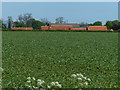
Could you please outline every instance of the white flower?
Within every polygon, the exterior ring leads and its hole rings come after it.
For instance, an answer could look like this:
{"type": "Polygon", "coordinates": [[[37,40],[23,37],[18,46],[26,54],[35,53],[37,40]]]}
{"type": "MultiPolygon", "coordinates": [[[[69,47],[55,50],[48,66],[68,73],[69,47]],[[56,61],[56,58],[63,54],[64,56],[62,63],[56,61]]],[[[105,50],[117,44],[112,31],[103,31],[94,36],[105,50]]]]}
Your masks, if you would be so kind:
{"type": "Polygon", "coordinates": [[[56,85],[60,88],[63,86],[60,84],[56,85]]]}
{"type": "Polygon", "coordinates": [[[78,80],[82,80],[82,78],[78,78],[78,80]]]}
{"type": "Polygon", "coordinates": [[[83,77],[85,77],[81,74],[80,72],[80,76],[83,77]]]}
{"type": "Polygon", "coordinates": [[[28,84],[28,88],[31,88],[30,84],[29,86],[28,84]]]}
{"type": "Polygon", "coordinates": [[[32,77],[33,80],[36,80],[34,79],[36,78],[32,77]]]}
{"type": "Polygon", "coordinates": [[[86,80],[91,81],[91,79],[89,78],[86,80]]]}
{"type": "Polygon", "coordinates": [[[42,80],[40,79],[36,80],[39,82],[42,80]]]}
{"type": "Polygon", "coordinates": [[[76,76],[80,77],[78,76],[83,77],[84,77],[81,73],[80,74],[76,74],[76,76]]]}
{"type": "Polygon", "coordinates": [[[30,83],[32,81],[27,81],[27,83],[30,83]]]}
{"type": "Polygon", "coordinates": [[[33,86],[33,88],[39,88],[34,86],[33,86]]]}
{"type": "Polygon", "coordinates": [[[38,79],[37,82],[45,83],[45,81],[40,79],[38,79]]]}
{"type": "Polygon", "coordinates": [[[59,84],[59,82],[55,82],[55,84],[59,84]]]}
{"type": "Polygon", "coordinates": [[[46,87],[50,88],[52,87],[48,86],[46,87]]]}
{"type": "Polygon", "coordinates": [[[30,77],[26,78],[29,80],[32,78],[30,77]]]}
{"type": "Polygon", "coordinates": [[[37,82],[37,85],[41,85],[40,86],[45,83],[42,79],[41,81],[37,82]]]}
{"type": "Polygon", "coordinates": [[[72,74],[71,77],[75,77],[73,78],[78,77],[74,74],[72,74]]]}
{"type": "Polygon", "coordinates": [[[78,76],[80,76],[80,74],[75,74],[78,76]]]}
{"type": "Polygon", "coordinates": [[[82,78],[86,80],[88,78],[84,77],[82,78]]]}
{"type": "Polygon", "coordinates": [[[51,85],[55,85],[55,82],[51,82],[51,85]]]}
{"type": "Polygon", "coordinates": [[[88,82],[83,83],[86,85],[88,85],[88,82]]]}
{"type": "Polygon", "coordinates": [[[62,86],[62,85],[58,83],[60,82],[51,82],[51,86],[55,86],[61,88],[62,86]]]}
{"type": "Polygon", "coordinates": [[[27,84],[24,86],[28,86],[26,87],[31,88],[31,86],[27,84]]]}

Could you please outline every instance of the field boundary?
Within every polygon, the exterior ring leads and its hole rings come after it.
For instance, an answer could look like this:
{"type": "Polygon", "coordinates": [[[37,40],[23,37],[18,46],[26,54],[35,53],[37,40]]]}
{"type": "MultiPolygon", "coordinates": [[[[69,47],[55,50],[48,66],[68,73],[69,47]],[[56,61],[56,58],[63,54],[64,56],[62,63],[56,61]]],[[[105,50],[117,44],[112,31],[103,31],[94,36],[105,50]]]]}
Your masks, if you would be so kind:
{"type": "Polygon", "coordinates": [[[9,30],[2,29],[2,31],[35,31],[48,32],[120,32],[120,31],[116,30],[112,31],[101,30],[103,31],[93,30],[95,31],[91,30],[92,31],[88,30],[34,30],[36,29],[32,30],[13,30],[9,29],[9,30]]]}

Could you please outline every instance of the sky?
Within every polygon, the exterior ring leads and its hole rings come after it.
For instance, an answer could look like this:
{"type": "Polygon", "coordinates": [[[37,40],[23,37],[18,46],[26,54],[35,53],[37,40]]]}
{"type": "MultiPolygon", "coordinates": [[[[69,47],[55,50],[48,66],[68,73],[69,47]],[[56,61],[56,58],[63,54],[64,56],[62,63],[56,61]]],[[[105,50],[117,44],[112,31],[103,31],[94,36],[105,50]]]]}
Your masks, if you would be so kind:
{"type": "Polygon", "coordinates": [[[18,16],[18,15],[26,13],[32,13],[32,16],[38,20],[40,20],[42,18],[46,18],[50,21],[54,23],[56,18],[59,17],[64,17],[65,20],[69,22],[67,23],[79,23],[83,22],[88,23],[92,23],[96,21],[102,21],[104,25],[104,23],[109,20],[118,20],[118,3],[116,2],[3,2],[2,5],[2,16],[3,20],[6,20],[8,16],[12,16],[13,20],[16,20],[18,16]]]}

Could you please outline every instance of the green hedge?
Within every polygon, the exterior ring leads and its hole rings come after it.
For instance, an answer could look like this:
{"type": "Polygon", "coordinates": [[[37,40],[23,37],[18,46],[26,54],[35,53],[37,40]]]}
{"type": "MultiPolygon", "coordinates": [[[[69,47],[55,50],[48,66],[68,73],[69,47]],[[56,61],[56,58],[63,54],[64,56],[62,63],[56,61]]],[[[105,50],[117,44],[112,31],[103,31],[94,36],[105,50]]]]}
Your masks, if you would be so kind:
{"type": "Polygon", "coordinates": [[[100,31],[96,30],[92,31],[84,30],[40,30],[38,29],[34,30],[36,29],[32,30],[16,30],[6,29],[2,29],[2,31],[37,31],[48,32],[46,31],[51,32],[120,32],[116,30],[114,31],[100,31]]]}

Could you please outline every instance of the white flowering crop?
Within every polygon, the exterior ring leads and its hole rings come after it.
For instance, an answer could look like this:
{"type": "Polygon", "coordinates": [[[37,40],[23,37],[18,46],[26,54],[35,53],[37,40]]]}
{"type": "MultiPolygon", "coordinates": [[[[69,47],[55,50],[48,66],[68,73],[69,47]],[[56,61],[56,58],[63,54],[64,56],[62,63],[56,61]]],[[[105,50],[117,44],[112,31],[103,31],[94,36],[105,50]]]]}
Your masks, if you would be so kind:
{"type": "Polygon", "coordinates": [[[25,85],[27,88],[35,88],[33,89],[42,88],[61,88],[62,86],[62,85],[58,83],[60,82],[52,82],[49,84],[44,81],[45,80],[37,79],[34,77],[30,78],[32,77],[28,77],[25,85]]]}
{"type": "Polygon", "coordinates": [[[72,81],[74,82],[76,86],[75,85],[76,88],[87,87],[88,86],[90,81],[91,81],[90,78],[85,77],[84,75],[80,73],[81,74],[76,73],[78,74],[72,74],[71,77],[73,77],[72,81]]]}
{"type": "Polygon", "coordinates": [[[74,74],[73,74],[70,76],[76,78],[78,76],[74,74]]]}
{"type": "MultiPolygon", "coordinates": [[[[62,88],[63,86],[63,85],[56,81],[55,82],[47,83],[43,80],[39,79],[37,79],[34,77],[30,78],[32,77],[28,77],[26,83],[26,87],[29,88],[39,89],[40,88],[62,88]]],[[[91,80],[92,79],[85,77],[83,74],[79,73],[81,74],[76,73],[78,74],[73,74],[71,75],[72,79],[70,79],[72,84],[71,85],[75,88],[83,88],[88,86],[91,80]]]]}
{"type": "Polygon", "coordinates": [[[31,77],[26,78],[29,80],[31,80],[31,77]]]}
{"type": "Polygon", "coordinates": [[[62,85],[58,83],[60,82],[51,82],[50,87],[53,88],[61,88],[62,86],[62,85]]]}

